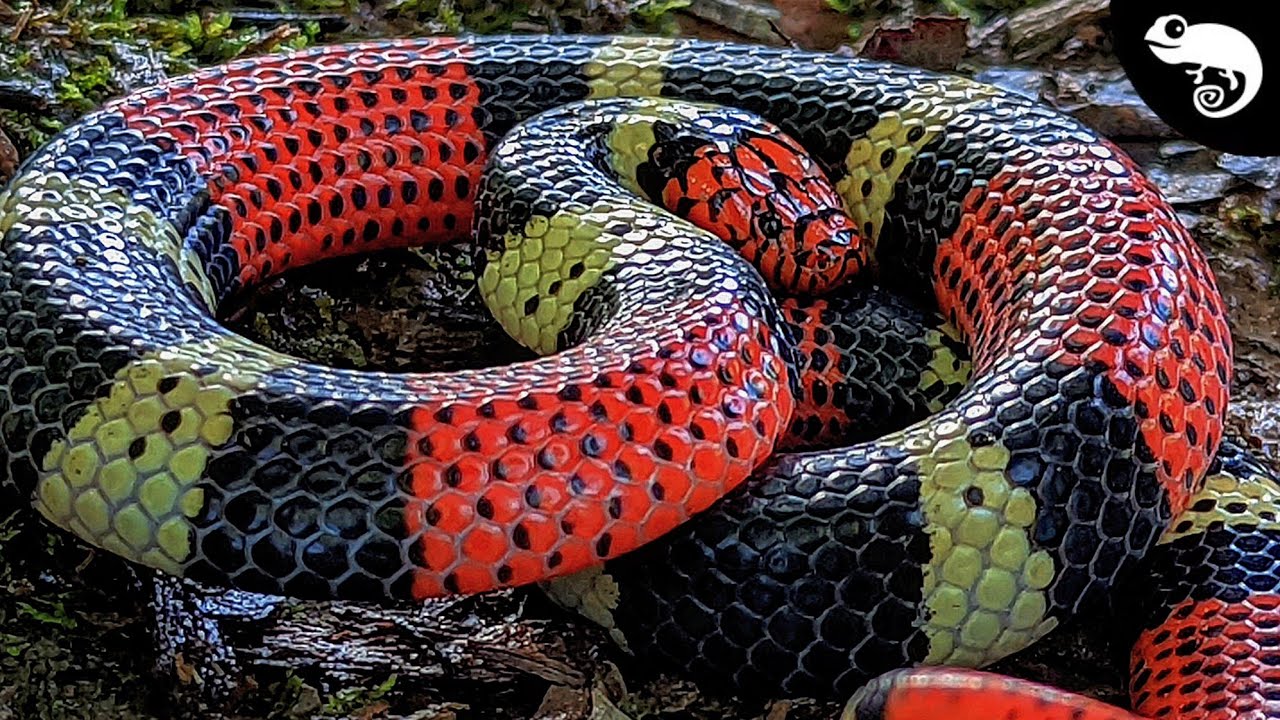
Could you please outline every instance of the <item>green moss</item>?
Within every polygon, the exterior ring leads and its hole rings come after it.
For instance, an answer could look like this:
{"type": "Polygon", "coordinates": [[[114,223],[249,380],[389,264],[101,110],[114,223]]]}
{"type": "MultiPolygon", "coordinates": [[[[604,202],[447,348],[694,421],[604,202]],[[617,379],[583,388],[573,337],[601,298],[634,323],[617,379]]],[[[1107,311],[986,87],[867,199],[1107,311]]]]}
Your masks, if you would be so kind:
{"type": "Polygon", "coordinates": [[[24,615],[44,624],[55,625],[68,629],[75,629],[78,621],[68,615],[63,602],[55,600],[47,603],[41,603],[45,606],[40,608],[25,602],[17,602],[16,605],[19,615],[24,615]]]}
{"type": "Polygon", "coordinates": [[[311,43],[320,32],[315,22],[300,23],[291,32],[268,34],[258,27],[237,26],[229,12],[188,12],[179,16],[147,16],[112,19],[92,25],[92,33],[103,36],[131,36],[142,40],[162,51],[168,66],[175,71],[185,71],[197,66],[215,64],[252,52],[256,54],[301,47],[311,43]]]}
{"type": "MultiPolygon", "coordinates": [[[[985,19],[997,14],[1012,11],[1037,4],[1041,0],[934,0],[930,2],[920,3],[917,14],[921,15],[940,11],[950,15],[969,18],[976,21],[985,19]]],[[[875,15],[892,9],[896,4],[888,0],[826,0],[827,4],[834,9],[857,16],[875,15]]]]}
{"type": "Polygon", "coordinates": [[[372,710],[383,701],[396,685],[397,675],[391,675],[388,679],[376,686],[369,688],[345,688],[336,692],[327,699],[322,708],[322,712],[327,715],[342,717],[361,716],[369,713],[361,711],[372,710]]]}
{"type": "Polygon", "coordinates": [[[314,717],[321,704],[318,692],[290,670],[286,672],[284,678],[277,682],[271,684],[263,694],[268,702],[264,717],[298,719],[314,717]]]}
{"type": "Polygon", "coordinates": [[[447,33],[459,33],[464,31],[480,33],[489,33],[509,30],[518,21],[529,17],[532,11],[532,4],[519,0],[512,2],[493,2],[489,0],[393,0],[387,6],[388,10],[399,17],[425,23],[447,33]]]}
{"type": "MultiPolygon", "coordinates": [[[[41,84],[52,84],[52,116],[65,122],[91,109],[139,80],[125,76],[124,56],[156,57],[168,73],[185,72],[196,66],[218,63],[248,53],[264,53],[311,44],[320,33],[315,22],[299,22],[270,28],[236,23],[230,12],[207,11],[181,11],[177,14],[152,14],[153,4],[134,8],[124,0],[101,2],[70,0],[57,11],[36,11],[15,44],[0,50],[0,73],[38,90],[41,84]],[[59,37],[59,42],[48,42],[49,36],[59,37]]],[[[31,124],[9,119],[5,123],[6,130],[31,124]]]]}
{"type": "Polygon", "coordinates": [[[82,585],[77,573],[88,568],[84,548],[39,520],[33,512],[17,511],[18,502],[1,486],[0,498],[6,511],[0,513],[0,638],[0,688],[5,688],[0,704],[15,717],[55,720],[83,717],[146,718],[139,710],[150,689],[148,657],[136,649],[147,644],[147,629],[138,619],[136,606],[116,593],[129,585],[121,578],[108,579],[100,572],[114,566],[114,559],[100,559],[92,563],[99,585],[82,585]]]}
{"type": "Polygon", "coordinates": [[[667,33],[675,31],[675,11],[691,6],[692,0],[646,0],[634,7],[633,16],[636,22],[644,27],[658,30],[667,33]]]}
{"type": "Polygon", "coordinates": [[[79,112],[87,112],[97,105],[96,98],[113,89],[113,64],[106,56],[96,56],[87,62],[76,66],[68,77],[59,83],[57,91],[58,100],[64,105],[79,112]]]}
{"type": "Polygon", "coordinates": [[[14,110],[0,108],[0,126],[17,147],[20,153],[24,155],[33,149],[45,143],[63,127],[63,123],[55,118],[46,115],[25,113],[14,110]]]}

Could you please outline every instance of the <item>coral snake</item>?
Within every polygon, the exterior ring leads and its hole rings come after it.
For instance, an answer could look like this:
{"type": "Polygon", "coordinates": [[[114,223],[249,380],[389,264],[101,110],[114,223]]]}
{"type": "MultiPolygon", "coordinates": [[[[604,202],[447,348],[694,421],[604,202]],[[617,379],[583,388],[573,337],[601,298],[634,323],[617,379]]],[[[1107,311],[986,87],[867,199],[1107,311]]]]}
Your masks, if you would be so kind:
{"type": "Polygon", "coordinates": [[[232,62],[131,94],[86,117],[32,156],[0,197],[0,455],[4,474],[52,522],[124,558],[202,581],[311,598],[415,599],[547,581],[550,594],[604,624],[622,645],[682,667],[704,681],[758,693],[830,695],[858,690],[848,717],[929,718],[942,702],[958,717],[1124,717],[1116,708],[990,676],[914,665],[981,666],[1021,649],[1069,618],[1103,603],[1139,567],[1148,581],[1135,610],[1133,709],[1152,718],[1277,718],[1280,618],[1272,545],[1280,535],[1280,491],[1262,467],[1222,437],[1232,357],[1223,304],[1205,260],[1166,202],[1121,151],[1066,116],[979,83],[886,64],[782,49],[625,37],[497,37],[373,42],[232,62]],[[473,233],[478,284],[496,320],[541,358],[503,368],[399,375],[323,367],[258,346],[214,319],[223,301],[283,271],[337,255],[451,240],[473,233]],[[888,299],[852,276],[869,276],[915,300],[888,299]]]}

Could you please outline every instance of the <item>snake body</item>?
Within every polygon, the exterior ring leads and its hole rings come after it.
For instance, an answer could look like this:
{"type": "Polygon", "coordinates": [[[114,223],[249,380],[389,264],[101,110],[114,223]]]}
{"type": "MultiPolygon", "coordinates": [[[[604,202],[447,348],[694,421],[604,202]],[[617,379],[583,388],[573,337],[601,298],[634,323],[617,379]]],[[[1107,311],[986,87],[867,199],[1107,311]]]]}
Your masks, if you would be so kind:
{"type": "Polygon", "coordinates": [[[559,592],[614,626],[621,638],[743,687],[818,695],[851,690],[879,672],[918,663],[979,666],[1016,651],[1110,594],[1200,493],[1222,437],[1232,352],[1221,300],[1205,260],[1160,194],[1121,151],[1069,118],[987,86],[913,69],[798,51],[661,39],[505,37],[374,42],[233,62],[121,98],[74,125],[27,161],[0,200],[0,462],[51,522],[123,557],[198,580],[306,597],[405,599],[483,591],[580,573],[559,592]],[[223,328],[213,316],[225,299],[287,269],[337,255],[451,239],[475,231],[480,286],[494,315],[515,338],[546,357],[510,367],[434,374],[354,372],[313,365],[259,346],[223,328]],[[825,304],[776,304],[769,287],[821,291],[864,265],[933,301],[972,357],[972,379],[952,396],[937,395],[948,371],[928,358],[912,376],[932,417],[840,449],[773,455],[775,446],[829,440],[845,423],[827,404],[825,304]],[[645,590],[597,601],[611,567],[645,579],[645,590]],[[643,100],[565,107],[578,101],[652,96],[734,107],[652,105],[643,100]],[[708,233],[742,223],[755,233],[732,238],[761,272],[708,233]],[[799,188],[814,205],[782,209],[779,198],[799,188]],[[795,236],[802,262],[764,241],[795,236]],[[773,141],[759,115],[795,139],[773,141]],[[802,350],[813,375],[792,372],[802,350]]]}

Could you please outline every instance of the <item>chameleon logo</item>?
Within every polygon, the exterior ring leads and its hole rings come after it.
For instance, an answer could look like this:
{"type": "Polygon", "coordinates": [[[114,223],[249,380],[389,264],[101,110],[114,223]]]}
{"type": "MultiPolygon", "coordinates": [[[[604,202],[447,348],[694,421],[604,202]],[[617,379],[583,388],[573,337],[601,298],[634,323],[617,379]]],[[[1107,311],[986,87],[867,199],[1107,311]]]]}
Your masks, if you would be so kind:
{"type": "Polygon", "coordinates": [[[1157,19],[1143,38],[1153,54],[1164,63],[1172,65],[1194,65],[1187,72],[1195,77],[1194,105],[1201,115],[1215,119],[1229,117],[1241,111],[1253,101],[1259,92],[1263,77],[1263,63],[1258,49],[1248,36],[1230,26],[1212,23],[1190,24],[1180,15],[1167,15],[1157,19]],[[1211,68],[1219,70],[1227,85],[1209,83],[1205,72],[1211,68]],[[1235,102],[1223,108],[1230,94],[1234,92],[1244,88],[1235,102]]]}

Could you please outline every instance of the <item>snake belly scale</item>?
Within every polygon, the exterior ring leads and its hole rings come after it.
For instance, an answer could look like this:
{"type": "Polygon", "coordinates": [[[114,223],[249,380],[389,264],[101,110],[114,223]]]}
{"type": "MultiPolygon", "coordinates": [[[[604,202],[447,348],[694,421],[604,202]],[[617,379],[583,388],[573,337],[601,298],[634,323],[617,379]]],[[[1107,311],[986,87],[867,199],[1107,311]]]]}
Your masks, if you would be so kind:
{"type": "MultiPolygon", "coordinates": [[[[418,598],[520,585],[594,567],[682,527],[684,550],[645,566],[656,591],[628,614],[655,628],[646,639],[743,686],[823,693],[852,689],[880,671],[919,663],[981,665],[1018,650],[1107,593],[1148,551],[1201,487],[1222,436],[1232,353],[1221,302],[1205,260],[1166,202],[1121,151],[1069,118],[979,83],[890,65],[777,49],[659,39],[503,37],[376,42],[233,62],[132,94],[87,117],[28,160],[0,199],[0,461],[49,520],[112,552],[172,573],[258,591],[313,597],[418,598]],[[972,381],[930,419],[846,448],[772,456],[792,425],[800,384],[789,372],[797,350],[761,275],[706,233],[636,201],[601,202],[614,191],[551,162],[575,150],[551,140],[545,153],[499,145],[515,124],[572,101],[650,95],[727,105],[764,116],[809,150],[852,217],[849,239],[888,279],[932,298],[973,357],[972,381]],[[250,343],[213,318],[224,299],[287,269],[337,255],[448,240],[469,232],[478,206],[482,290],[508,331],[547,357],[499,370],[397,375],[321,368],[250,343]],[[481,183],[484,165],[507,162],[510,184],[481,183]],[[667,400],[694,404],[677,422],[667,400]],[[715,505],[707,522],[685,521],[715,505]],[[748,488],[714,505],[754,474],[748,488]]],[[[621,185],[651,191],[653,156],[618,150],[659,145],[659,133],[640,124],[596,146],[621,185]]],[[[767,280],[820,281],[781,261],[767,280]]],[[[676,208],[695,220],[697,199],[676,208]]]]}

